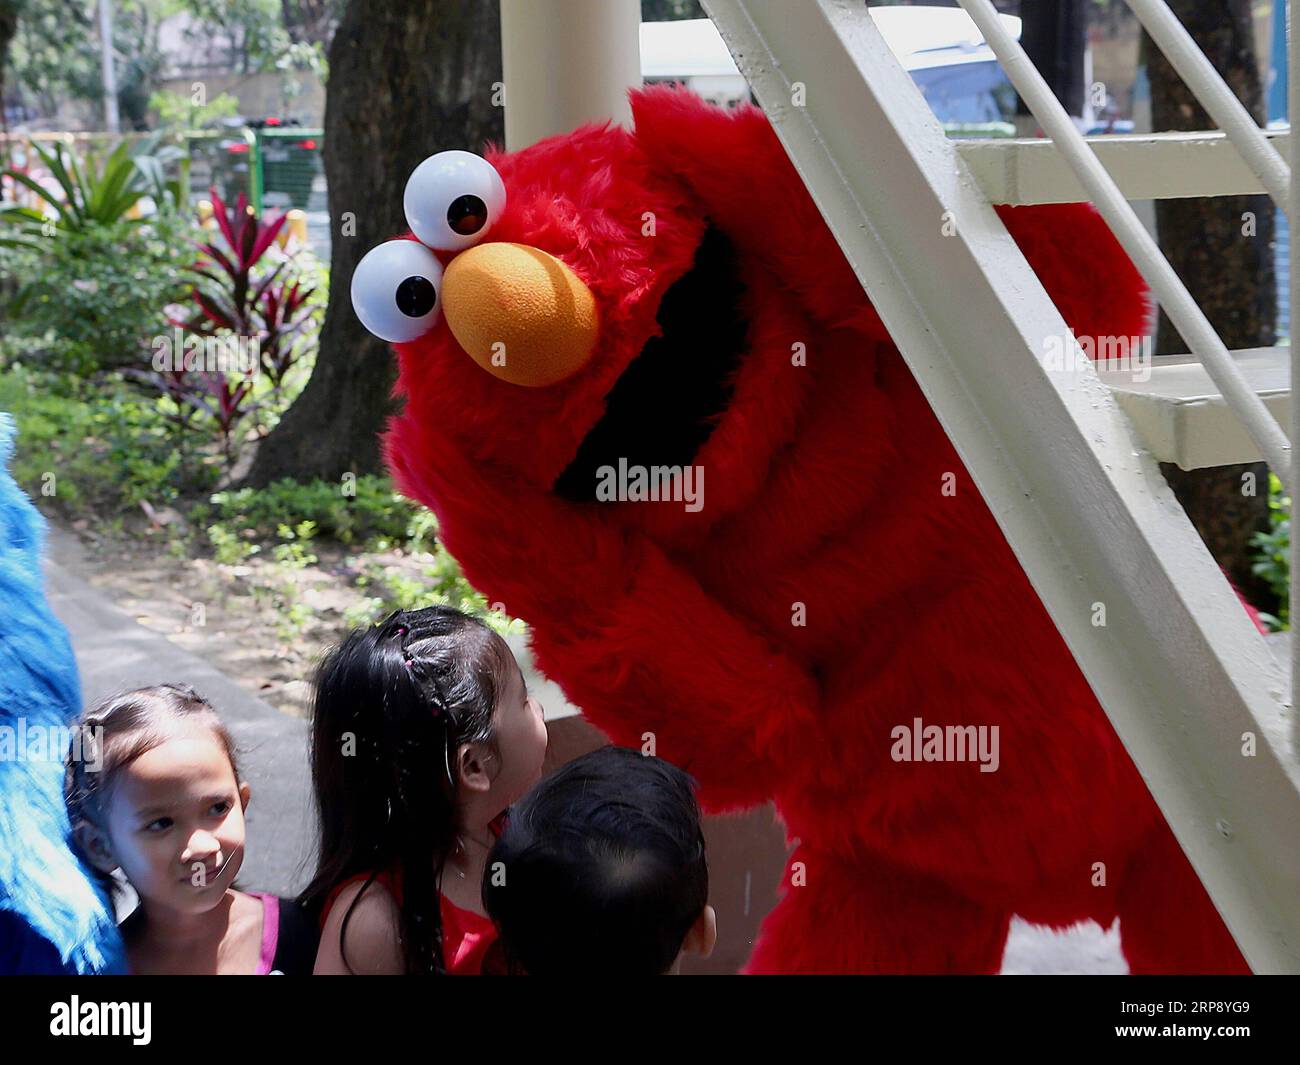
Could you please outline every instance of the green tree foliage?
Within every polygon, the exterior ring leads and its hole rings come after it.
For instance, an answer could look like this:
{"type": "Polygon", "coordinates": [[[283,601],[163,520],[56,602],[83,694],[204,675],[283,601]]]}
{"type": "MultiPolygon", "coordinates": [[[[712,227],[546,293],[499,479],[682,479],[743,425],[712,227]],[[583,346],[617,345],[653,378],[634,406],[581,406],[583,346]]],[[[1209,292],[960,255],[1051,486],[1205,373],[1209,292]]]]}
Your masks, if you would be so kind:
{"type": "Polygon", "coordinates": [[[191,39],[226,50],[224,61],[231,69],[244,74],[272,70],[323,70],[323,50],[321,42],[295,38],[286,27],[284,6],[280,0],[184,0],[182,6],[197,20],[190,32],[191,39]]]}
{"type": "Polygon", "coordinates": [[[707,17],[698,0],[641,0],[641,17],[643,22],[656,22],[703,18],[707,17]]]}
{"type": "MultiPolygon", "coordinates": [[[[41,116],[55,115],[62,103],[74,100],[99,104],[103,97],[96,0],[6,0],[16,19],[16,29],[8,51],[6,76],[7,100],[41,116]]],[[[148,100],[161,74],[164,62],[157,34],[162,19],[175,8],[176,0],[114,0],[114,49],[119,108],[124,126],[145,129],[148,100]]]]}
{"type": "MultiPolygon", "coordinates": [[[[323,47],[336,21],[342,0],[114,0],[114,50],[119,109],[124,128],[145,129],[166,62],[159,43],[159,28],[165,19],[179,15],[191,16],[187,36],[213,56],[215,62],[239,73],[309,69],[324,74],[323,47]]],[[[97,0],[0,0],[0,64],[4,65],[5,102],[33,116],[50,117],[69,101],[101,105],[103,96],[97,0]]]]}

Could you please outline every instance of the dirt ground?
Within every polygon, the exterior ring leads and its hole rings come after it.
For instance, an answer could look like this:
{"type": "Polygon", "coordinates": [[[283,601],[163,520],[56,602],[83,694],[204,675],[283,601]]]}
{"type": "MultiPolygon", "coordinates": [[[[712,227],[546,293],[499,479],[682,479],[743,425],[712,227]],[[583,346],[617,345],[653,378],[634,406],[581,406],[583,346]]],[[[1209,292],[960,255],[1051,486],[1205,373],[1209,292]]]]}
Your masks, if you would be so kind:
{"type": "Polygon", "coordinates": [[[283,712],[306,716],[311,671],[327,649],[349,631],[345,611],[362,603],[376,591],[358,586],[358,577],[377,561],[387,570],[418,579],[434,557],[423,553],[349,551],[337,545],[313,543],[311,548],[319,563],[286,573],[276,562],[256,556],[239,565],[220,564],[210,558],[178,558],[168,531],[140,523],[121,538],[101,535],[84,520],[60,526],[77,537],[82,547],[79,557],[59,559],[90,584],[100,589],[140,624],[212,663],[217,669],[283,712]],[[298,620],[291,620],[289,610],[298,603],[298,620]]]}
{"type": "MultiPolygon", "coordinates": [[[[58,562],[96,588],[139,623],[207,661],[214,668],[281,712],[305,718],[310,714],[311,674],[323,655],[353,627],[368,622],[384,610],[377,578],[417,588],[434,586],[427,571],[440,561],[431,553],[401,549],[370,551],[314,540],[309,548],[319,561],[299,569],[288,569],[268,556],[256,555],[238,565],[219,563],[207,556],[186,557],[177,536],[166,527],[142,519],[128,524],[123,535],[109,535],[84,519],[69,523],[50,516],[50,524],[61,531],[58,562]]],[[[559,687],[536,669],[528,646],[526,626],[514,621],[504,636],[524,672],[529,688],[546,706],[548,720],[579,714],[559,687]]]]}

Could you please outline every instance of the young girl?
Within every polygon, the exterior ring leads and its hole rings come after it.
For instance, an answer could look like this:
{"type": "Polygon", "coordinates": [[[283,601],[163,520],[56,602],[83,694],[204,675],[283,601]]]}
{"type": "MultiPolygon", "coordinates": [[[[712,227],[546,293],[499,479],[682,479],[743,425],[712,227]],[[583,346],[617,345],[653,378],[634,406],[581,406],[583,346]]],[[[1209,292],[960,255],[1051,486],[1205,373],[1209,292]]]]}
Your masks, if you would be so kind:
{"type": "Polygon", "coordinates": [[[75,838],[84,855],[112,891],[112,873],[118,869],[138,894],[139,904],[121,925],[130,970],[137,974],[310,974],[316,943],[314,928],[292,901],[238,890],[232,885],[242,863],[249,785],[239,779],[233,741],[210,704],[188,686],[168,684],[129,692],[108,699],[81,717],[80,725],[97,746],[94,760],[68,758],[65,791],[75,838]]]}
{"type": "Polygon", "coordinates": [[[520,668],[503,639],[481,622],[445,606],[394,614],[378,625],[354,632],[322,662],[317,674],[312,743],[313,776],[320,823],[318,874],[300,898],[305,907],[321,909],[321,944],[314,971],[319,974],[421,973],[477,974],[496,934],[482,907],[480,887],[496,819],[540,778],[547,737],[541,704],[529,695],[520,668]]]}

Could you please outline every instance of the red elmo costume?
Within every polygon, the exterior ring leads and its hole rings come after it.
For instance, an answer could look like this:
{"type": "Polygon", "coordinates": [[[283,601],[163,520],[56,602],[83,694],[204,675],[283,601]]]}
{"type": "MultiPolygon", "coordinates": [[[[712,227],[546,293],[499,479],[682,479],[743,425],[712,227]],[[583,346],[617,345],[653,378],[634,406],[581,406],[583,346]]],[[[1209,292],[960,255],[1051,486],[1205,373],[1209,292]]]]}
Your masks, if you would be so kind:
{"type": "MultiPolygon", "coordinates": [[[[530,623],[537,664],[618,744],[647,744],[697,777],[705,807],[718,812],[772,800],[797,844],[779,905],[767,918],[748,967],[751,972],[997,972],[1012,915],[1055,926],[1120,917],[1123,949],[1133,972],[1246,971],[1243,960],[1061,638],[766,121],[754,107],[725,112],[675,89],[634,93],[635,132],[594,125],[511,154],[488,154],[506,189],[502,205],[486,193],[447,208],[454,234],[491,224],[476,258],[456,247],[439,249],[442,310],[419,320],[432,298],[403,309],[428,330],[397,345],[405,407],[386,435],[386,454],[401,490],[435,510],[445,544],[488,598],[530,623]],[[602,501],[596,485],[618,464],[702,468],[703,503],[602,501]],[[997,729],[998,764],[927,760],[905,733],[930,725],[997,729]],[[513,242],[551,273],[549,295],[521,295],[492,271],[513,242]],[[555,320],[585,315],[579,293],[593,297],[598,326],[555,320]],[[499,365],[478,349],[495,330],[502,336],[499,365]]],[[[1091,206],[1001,209],[1002,218],[1076,335],[1141,335],[1147,306],[1140,278],[1091,206]]]]}

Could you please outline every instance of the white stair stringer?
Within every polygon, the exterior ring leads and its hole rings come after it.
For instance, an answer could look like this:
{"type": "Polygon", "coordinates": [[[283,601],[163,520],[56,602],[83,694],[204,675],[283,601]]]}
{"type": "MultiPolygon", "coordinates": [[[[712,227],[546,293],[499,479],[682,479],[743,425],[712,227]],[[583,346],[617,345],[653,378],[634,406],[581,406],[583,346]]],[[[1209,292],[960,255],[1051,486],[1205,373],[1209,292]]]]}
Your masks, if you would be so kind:
{"type": "Polygon", "coordinates": [[[896,61],[860,3],[849,0],[806,0],[795,16],[781,0],[703,0],[824,217],[1252,968],[1259,973],[1300,972],[1300,787],[1282,672],[1094,368],[1047,370],[1037,355],[1067,333],[1066,325],[911,80],[896,61]],[[1244,733],[1257,735],[1257,756],[1241,756],[1244,733]],[[1107,604],[1107,626],[1090,623],[1095,602],[1107,604]]]}

